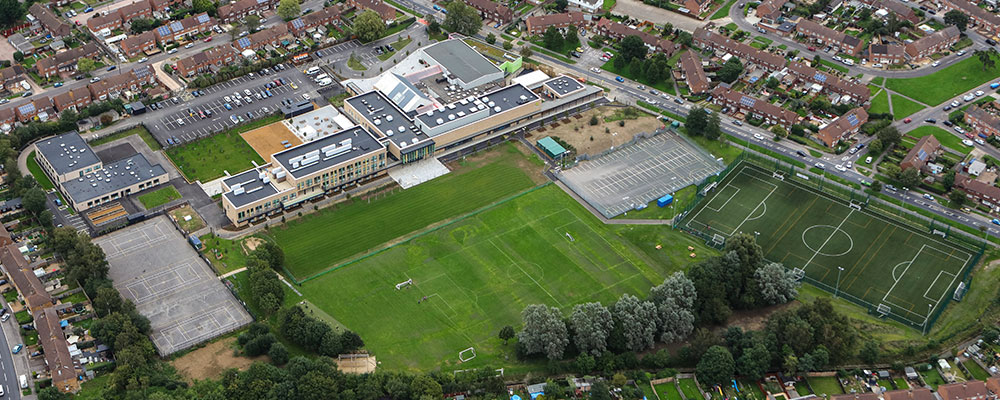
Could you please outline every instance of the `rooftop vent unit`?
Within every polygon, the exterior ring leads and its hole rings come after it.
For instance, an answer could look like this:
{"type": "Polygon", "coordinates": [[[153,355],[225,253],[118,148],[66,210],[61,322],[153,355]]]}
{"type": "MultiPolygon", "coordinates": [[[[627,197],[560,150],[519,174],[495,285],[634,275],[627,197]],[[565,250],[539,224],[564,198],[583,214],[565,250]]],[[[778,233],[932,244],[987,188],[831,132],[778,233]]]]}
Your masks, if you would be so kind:
{"type": "Polygon", "coordinates": [[[439,125],[444,123],[443,119],[441,118],[437,118],[436,121],[437,124],[439,125]]]}
{"type": "Polygon", "coordinates": [[[448,117],[449,121],[452,121],[456,119],[454,118],[456,118],[454,114],[449,114],[448,117]]]}
{"type": "Polygon", "coordinates": [[[502,111],[502,108],[498,106],[496,106],[495,108],[494,106],[494,111],[498,113],[502,111]]]}

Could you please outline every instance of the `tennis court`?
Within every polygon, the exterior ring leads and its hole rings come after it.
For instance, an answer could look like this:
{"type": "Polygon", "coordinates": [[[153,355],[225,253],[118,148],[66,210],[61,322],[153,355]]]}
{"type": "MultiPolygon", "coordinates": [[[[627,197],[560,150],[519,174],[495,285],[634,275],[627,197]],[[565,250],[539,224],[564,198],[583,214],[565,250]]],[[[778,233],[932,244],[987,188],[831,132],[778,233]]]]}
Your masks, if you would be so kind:
{"type": "Polygon", "coordinates": [[[944,242],[941,238],[867,211],[862,204],[852,204],[829,197],[776,174],[746,163],[741,163],[703,199],[701,203],[686,216],[681,226],[708,233],[716,242],[738,233],[754,233],[768,260],[779,262],[818,282],[818,286],[842,296],[852,297],[884,314],[891,314],[914,325],[921,326],[937,308],[946,304],[946,299],[953,294],[965,267],[973,258],[975,251],[944,242]]]}

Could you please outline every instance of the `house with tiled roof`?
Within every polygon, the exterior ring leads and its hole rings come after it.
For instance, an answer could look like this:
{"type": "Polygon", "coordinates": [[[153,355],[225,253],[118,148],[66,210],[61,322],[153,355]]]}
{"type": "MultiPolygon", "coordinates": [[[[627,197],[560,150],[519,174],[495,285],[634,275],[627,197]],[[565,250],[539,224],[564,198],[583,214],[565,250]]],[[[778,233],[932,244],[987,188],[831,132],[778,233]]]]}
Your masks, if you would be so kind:
{"type": "Polygon", "coordinates": [[[957,10],[968,16],[970,21],[970,26],[990,37],[1000,31],[1000,16],[978,6],[977,3],[966,0],[942,0],[940,4],[944,7],[939,11],[939,15],[942,15],[948,11],[953,10],[957,10]]]}
{"type": "Polygon", "coordinates": [[[539,35],[544,33],[549,27],[555,27],[560,29],[564,29],[572,26],[583,27],[586,22],[583,12],[572,11],[570,12],[527,17],[525,20],[526,32],[539,35]]]}
{"type": "Polygon", "coordinates": [[[708,92],[710,88],[710,84],[703,67],[702,62],[695,53],[694,51],[686,51],[680,57],[680,63],[684,78],[689,88],[691,94],[695,95],[708,92]]]}
{"type": "MultiPolygon", "coordinates": [[[[839,77],[806,65],[802,63],[792,62],[787,65],[787,70],[790,74],[803,81],[820,85],[826,90],[845,96],[850,96],[850,102],[863,104],[869,100],[871,95],[869,88],[865,85],[839,77]]],[[[845,98],[837,102],[846,102],[845,98]]]]}
{"type": "Polygon", "coordinates": [[[156,45],[156,39],[154,31],[148,31],[137,35],[131,35],[119,42],[119,46],[123,53],[129,58],[133,58],[143,54],[154,49],[158,49],[156,45]]]}
{"type": "Polygon", "coordinates": [[[778,55],[757,49],[746,44],[718,34],[711,31],[712,26],[714,25],[711,24],[697,28],[693,35],[693,42],[697,45],[705,49],[709,49],[729,53],[745,61],[748,60],[770,71],[777,71],[784,67],[786,63],[784,58],[778,55]]]}
{"type": "Polygon", "coordinates": [[[972,105],[964,112],[964,121],[972,127],[972,132],[978,134],[984,134],[988,136],[993,136],[1000,135],[1000,119],[995,115],[990,113],[977,105],[972,105]]]}
{"type": "Polygon", "coordinates": [[[395,8],[381,0],[346,0],[346,4],[351,7],[354,7],[360,10],[371,10],[379,14],[382,19],[387,22],[395,21],[397,11],[395,8]]]}
{"type": "Polygon", "coordinates": [[[872,63],[895,64],[901,63],[905,61],[905,49],[903,45],[895,44],[881,44],[871,43],[869,46],[869,59],[872,63]]]}
{"type": "Polygon", "coordinates": [[[952,24],[944,28],[910,43],[905,46],[905,51],[908,57],[912,59],[920,59],[929,57],[933,54],[947,50],[960,40],[960,33],[957,27],[952,24]]]}
{"type": "Polygon", "coordinates": [[[237,60],[238,54],[229,44],[218,46],[189,56],[180,60],[176,64],[177,70],[180,75],[186,77],[190,77],[202,73],[208,73],[227,65],[231,64],[237,60]]]}
{"type": "Polygon", "coordinates": [[[95,59],[99,56],[98,46],[94,42],[90,42],[80,47],[73,48],[63,52],[57,53],[51,56],[41,59],[36,62],[35,68],[40,76],[45,77],[50,77],[55,75],[62,71],[76,71],[76,61],[81,58],[91,58],[95,59]]]}
{"type": "Polygon", "coordinates": [[[161,45],[177,41],[182,41],[187,36],[209,31],[216,25],[215,19],[210,17],[206,12],[180,20],[171,22],[156,28],[153,31],[157,41],[161,45]]]}
{"type": "Polygon", "coordinates": [[[95,13],[87,21],[88,28],[93,32],[98,32],[104,29],[114,30],[122,27],[122,17],[117,13],[110,13],[106,15],[95,13]]]}
{"type": "Polygon", "coordinates": [[[44,352],[45,366],[48,370],[52,386],[64,393],[74,393],[80,390],[80,386],[82,370],[74,361],[69,350],[67,339],[61,325],[61,321],[55,307],[48,307],[39,313],[35,314],[35,326],[37,330],[39,342],[44,352]]]}
{"type": "Polygon", "coordinates": [[[218,7],[218,17],[221,22],[226,23],[230,23],[243,20],[250,15],[259,15],[263,12],[277,7],[278,0],[240,0],[233,3],[226,4],[218,7]]]}
{"type": "Polygon", "coordinates": [[[782,8],[786,1],[787,0],[765,0],[760,3],[756,9],[756,14],[764,23],[776,23],[782,14],[782,8]]]}
{"type": "Polygon", "coordinates": [[[600,34],[607,36],[613,39],[621,40],[629,36],[638,36],[651,51],[658,52],[663,52],[668,58],[680,47],[671,41],[628,26],[606,18],[601,18],[593,29],[600,34]]]}
{"type": "Polygon", "coordinates": [[[682,4],[690,13],[694,15],[699,15],[709,10],[713,2],[709,0],[683,0],[682,4]]]}
{"type": "Polygon", "coordinates": [[[929,390],[931,389],[921,387],[907,390],[896,390],[888,391],[883,393],[884,400],[936,400],[935,395],[929,390]]]}
{"type": "Polygon", "coordinates": [[[941,400],[987,400],[992,397],[986,387],[985,382],[977,380],[969,380],[971,381],[941,385],[938,387],[937,392],[941,400]]]}
{"type": "Polygon", "coordinates": [[[830,400],[881,400],[877,394],[870,392],[863,393],[858,393],[838,395],[832,396],[830,400]]]}
{"type": "Polygon", "coordinates": [[[859,55],[863,47],[863,42],[858,38],[825,26],[814,21],[802,18],[796,26],[796,30],[797,34],[802,35],[810,39],[823,45],[838,47],[843,52],[853,56],[859,55]]]}
{"type": "Polygon", "coordinates": [[[787,130],[792,125],[798,122],[800,117],[795,113],[791,111],[770,103],[731,89],[728,84],[721,84],[712,90],[712,102],[723,107],[729,107],[731,113],[741,113],[750,117],[763,120],[766,124],[784,126],[787,130]]]}
{"type": "Polygon", "coordinates": [[[846,139],[858,132],[862,125],[868,121],[868,114],[864,108],[858,107],[847,112],[820,129],[816,136],[825,145],[830,148],[834,147],[839,141],[846,139]]]}
{"type": "Polygon", "coordinates": [[[25,70],[20,64],[13,64],[12,66],[0,69],[0,85],[5,91],[12,92],[18,92],[22,91],[21,82],[26,80],[25,70]]]}
{"type": "Polygon", "coordinates": [[[58,112],[70,109],[77,112],[91,103],[91,95],[88,89],[84,88],[85,89],[71,89],[63,92],[52,97],[53,108],[58,112]]]}
{"type": "Polygon", "coordinates": [[[491,0],[464,0],[465,3],[480,12],[484,20],[488,20],[497,21],[506,24],[512,21],[514,17],[514,12],[507,7],[491,0]]]}
{"type": "Polygon", "coordinates": [[[153,9],[154,13],[164,13],[169,8],[173,8],[184,3],[184,0],[150,0],[150,3],[153,9]]]}
{"type": "Polygon", "coordinates": [[[248,35],[233,42],[233,46],[237,51],[242,52],[245,50],[257,50],[262,49],[269,45],[279,47],[281,39],[290,36],[288,26],[284,24],[280,24],[271,28],[248,35]]]}
{"type": "Polygon", "coordinates": [[[118,9],[118,13],[123,21],[127,22],[141,18],[151,19],[153,16],[153,8],[151,2],[148,0],[141,0],[143,1],[138,1],[126,6],[124,6],[118,9]]]}
{"type": "Polygon", "coordinates": [[[0,261],[15,287],[24,301],[27,309],[33,314],[37,314],[47,307],[51,307],[54,303],[53,299],[45,289],[44,285],[34,273],[25,257],[19,250],[17,244],[10,244],[0,247],[0,261]]]}
{"type": "Polygon", "coordinates": [[[903,170],[914,168],[918,170],[923,170],[927,164],[933,161],[938,154],[941,148],[940,142],[931,134],[920,139],[910,150],[900,163],[900,169],[903,170]]]}
{"type": "Polygon", "coordinates": [[[67,36],[71,33],[72,27],[61,19],[48,8],[40,3],[33,3],[28,10],[29,14],[35,18],[39,28],[49,33],[55,38],[61,38],[67,36]]]}
{"type": "Polygon", "coordinates": [[[603,0],[568,0],[567,9],[574,11],[581,11],[590,14],[594,14],[598,13],[602,8],[604,4],[603,0]]]}
{"type": "Polygon", "coordinates": [[[127,71],[119,70],[118,74],[106,76],[100,81],[89,84],[88,88],[93,99],[102,101],[108,99],[112,99],[120,97],[126,91],[136,93],[144,86],[157,84],[155,73],[151,65],[142,65],[127,71]]]}
{"type": "Polygon", "coordinates": [[[333,24],[338,25],[342,23],[341,18],[340,7],[336,4],[292,20],[287,23],[288,30],[292,32],[295,36],[299,36],[306,32],[310,32],[318,28],[333,24]]]}
{"type": "Polygon", "coordinates": [[[916,14],[914,10],[905,4],[890,0],[862,0],[863,3],[876,10],[882,9],[895,14],[900,21],[908,21],[914,24],[920,23],[920,19],[916,14]]]}

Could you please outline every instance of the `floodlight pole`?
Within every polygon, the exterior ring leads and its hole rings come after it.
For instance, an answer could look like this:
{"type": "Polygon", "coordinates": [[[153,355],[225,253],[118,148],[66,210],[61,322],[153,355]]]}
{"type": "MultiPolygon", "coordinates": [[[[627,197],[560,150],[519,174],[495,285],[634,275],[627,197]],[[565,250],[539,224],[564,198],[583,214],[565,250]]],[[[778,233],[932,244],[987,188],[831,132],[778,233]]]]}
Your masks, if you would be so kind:
{"type": "Polygon", "coordinates": [[[837,283],[836,285],[834,298],[837,298],[839,293],[839,285],[841,277],[841,274],[844,269],[843,267],[836,267],[838,268],[838,272],[837,283]]]}
{"type": "Polygon", "coordinates": [[[928,313],[926,317],[925,316],[925,321],[923,325],[923,335],[925,335],[926,337],[929,320],[929,318],[930,314],[933,307],[932,304],[928,304],[928,313]]]}

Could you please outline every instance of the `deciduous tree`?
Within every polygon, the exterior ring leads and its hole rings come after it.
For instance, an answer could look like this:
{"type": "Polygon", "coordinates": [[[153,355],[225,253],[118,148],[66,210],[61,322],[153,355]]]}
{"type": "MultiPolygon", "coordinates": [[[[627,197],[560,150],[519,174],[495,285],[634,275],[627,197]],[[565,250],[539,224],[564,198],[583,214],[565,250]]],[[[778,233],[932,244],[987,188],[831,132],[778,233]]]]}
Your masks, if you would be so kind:
{"type": "Polygon", "coordinates": [[[523,346],[528,354],[543,353],[551,360],[556,360],[561,358],[565,349],[569,342],[568,331],[558,308],[536,304],[527,306],[522,313],[523,329],[518,334],[519,343],[523,346]]]}
{"type": "Polygon", "coordinates": [[[292,20],[297,17],[301,14],[301,9],[298,0],[280,0],[277,9],[277,13],[280,17],[286,21],[292,20]]]}
{"type": "Polygon", "coordinates": [[[477,34],[482,27],[482,20],[477,10],[460,1],[453,1],[446,7],[447,13],[443,26],[447,31],[456,32],[469,36],[473,36],[477,34]]]}
{"type": "Polygon", "coordinates": [[[759,286],[761,298],[768,304],[781,304],[786,303],[797,297],[797,288],[799,284],[791,270],[786,268],[781,263],[769,263],[757,269],[754,273],[754,279],[759,286]]]}
{"type": "Polygon", "coordinates": [[[626,349],[633,351],[642,351],[652,347],[657,329],[658,317],[656,307],[651,301],[641,301],[635,296],[625,293],[614,306],[614,316],[617,325],[621,328],[625,341],[626,349]]]}
{"type": "Polygon", "coordinates": [[[696,369],[699,382],[710,387],[716,385],[723,385],[731,379],[735,372],[735,362],[730,352],[724,346],[712,346],[706,352],[698,363],[696,369]]]}
{"type": "Polygon", "coordinates": [[[371,10],[366,10],[356,17],[353,23],[354,27],[354,31],[362,42],[370,42],[379,38],[384,34],[387,28],[381,17],[375,12],[371,10]]]}
{"type": "Polygon", "coordinates": [[[570,323],[575,333],[574,338],[574,342],[581,353],[590,353],[598,357],[606,351],[607,339],[614,326],[614,322],[611,314],[609,310],[601,304],[596,302],[575,305],[570,318],[570,323]]]}

